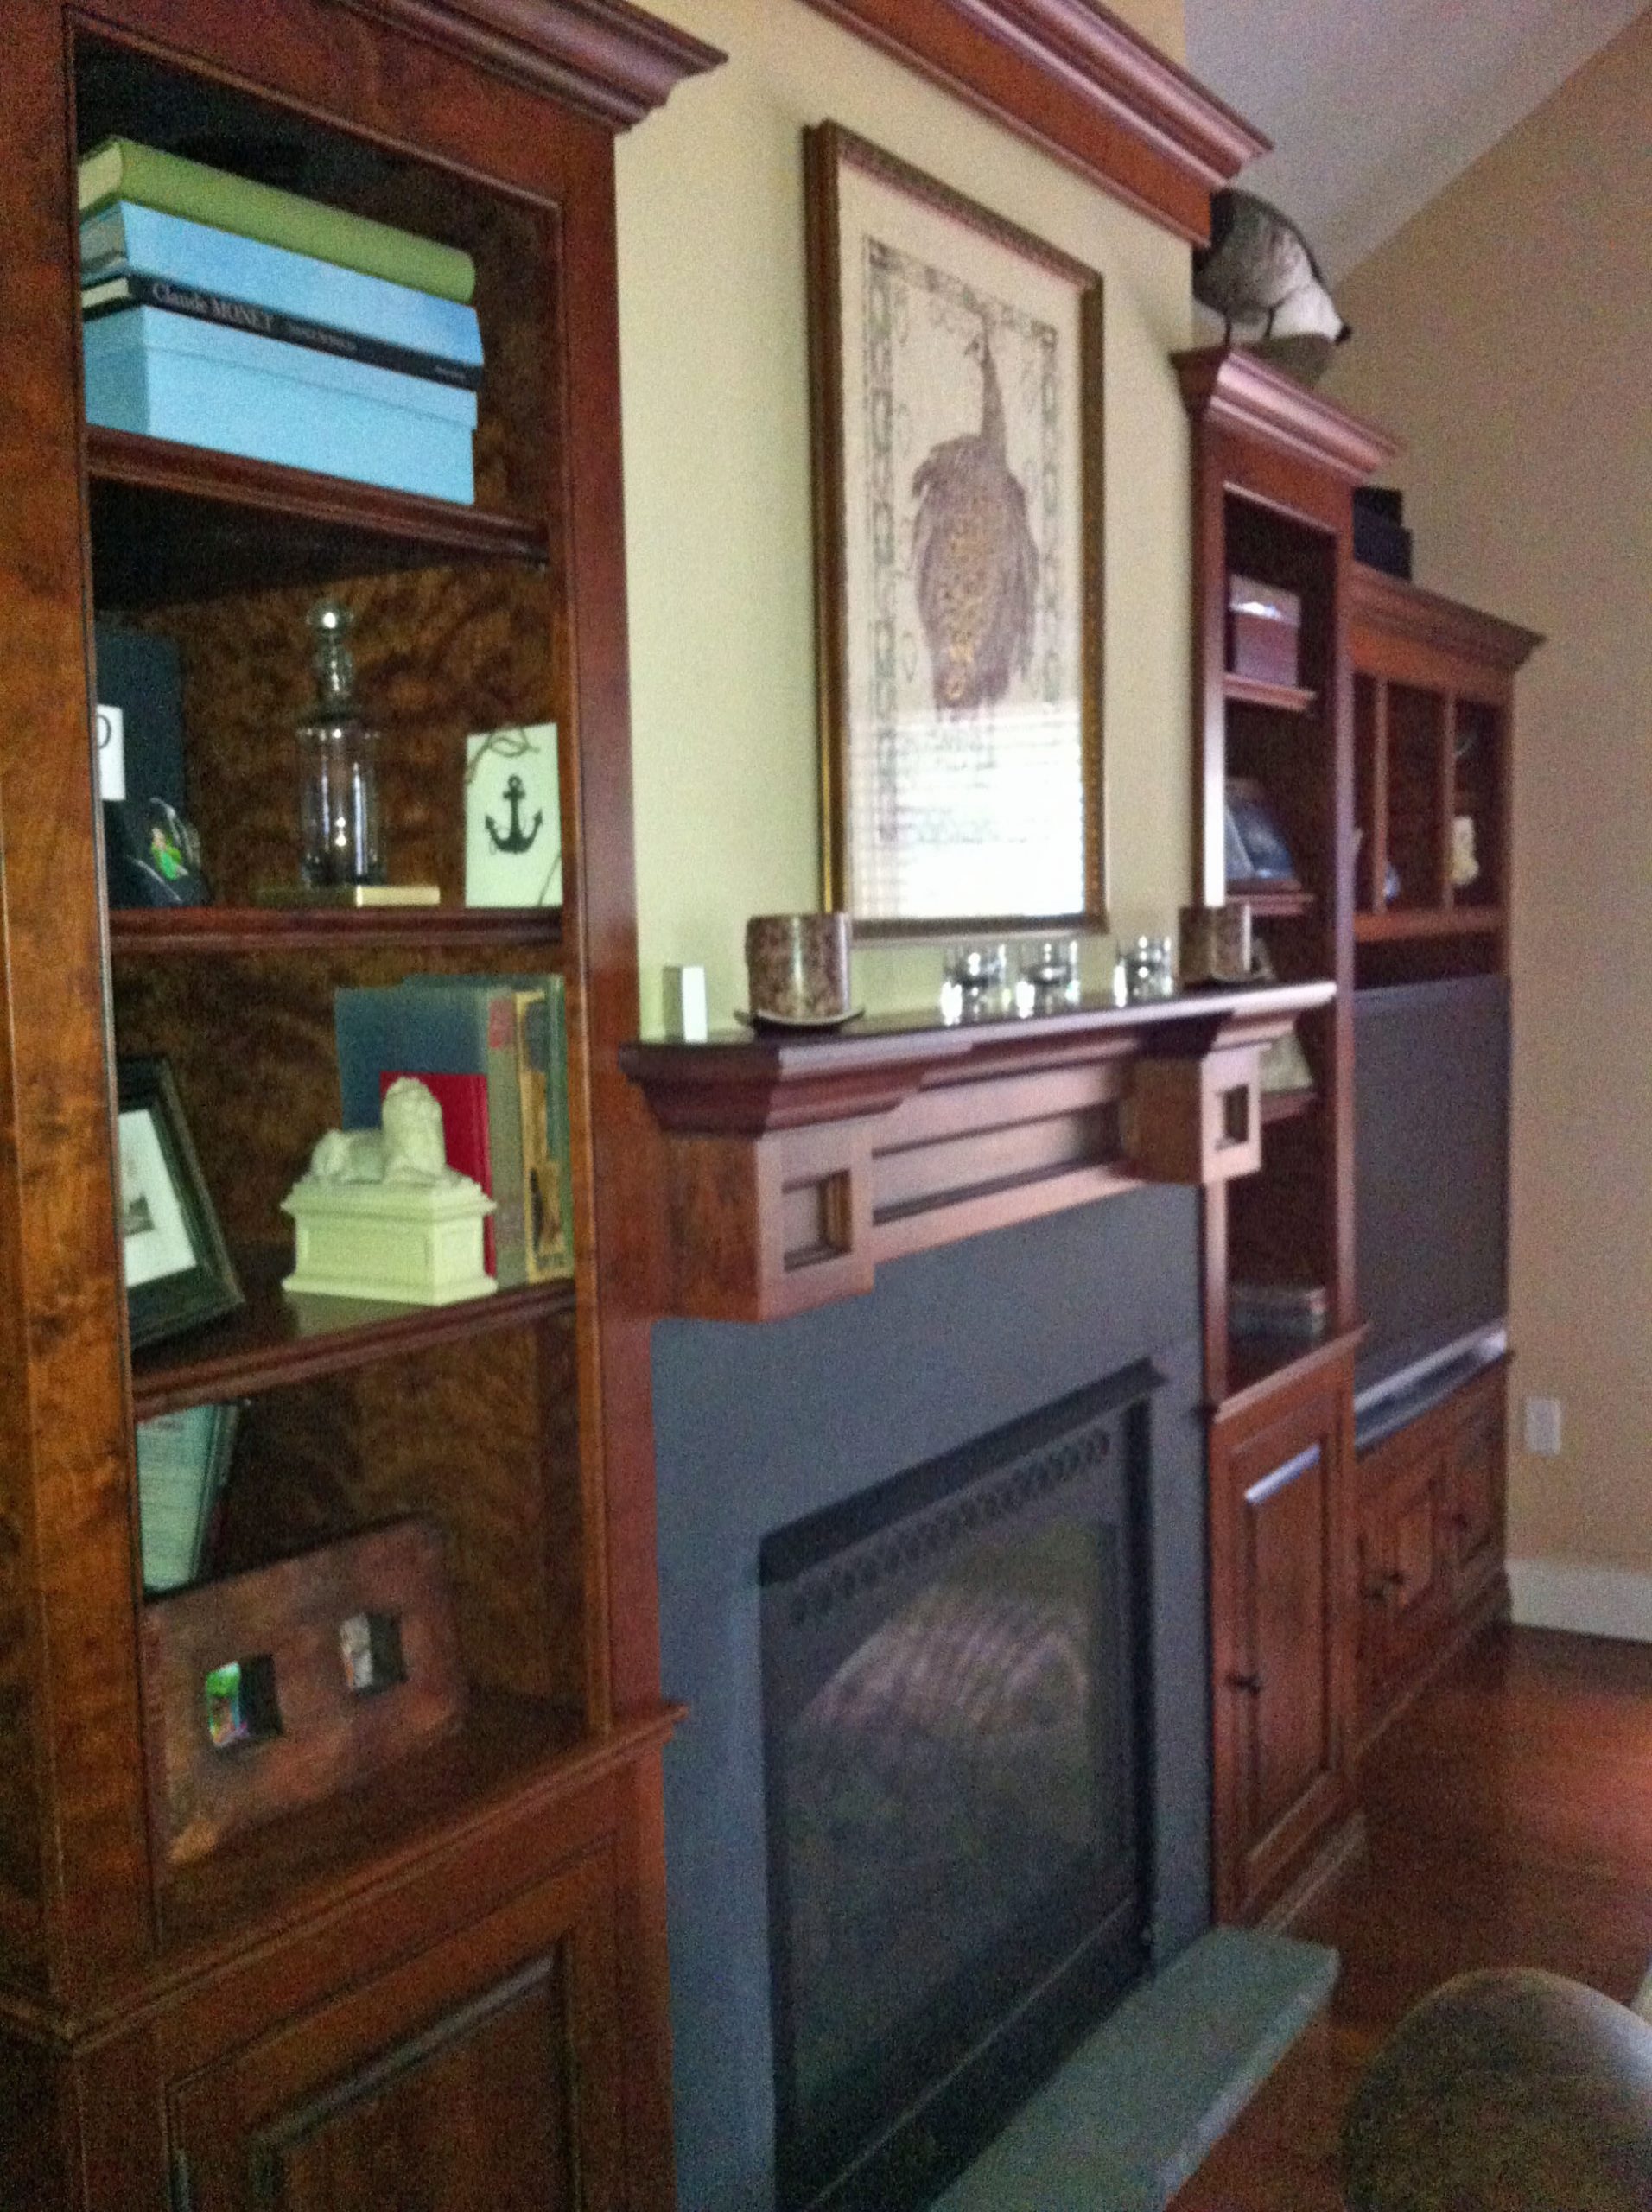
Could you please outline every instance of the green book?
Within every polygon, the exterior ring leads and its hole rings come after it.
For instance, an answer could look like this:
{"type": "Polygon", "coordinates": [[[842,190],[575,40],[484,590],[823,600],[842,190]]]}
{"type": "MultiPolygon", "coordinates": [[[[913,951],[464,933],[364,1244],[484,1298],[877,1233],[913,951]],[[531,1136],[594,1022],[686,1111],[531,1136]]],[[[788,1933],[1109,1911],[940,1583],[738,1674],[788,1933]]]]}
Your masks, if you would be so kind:
{"type": "Polygon", "coordinates": [[[79,163],[79,202],[82,219],[117,200],[135,203],[462,303],[471,300],[475,283],[474,262],[464,251],[276,188],[253,181],[125,138],[113,137],[86,154],[79,163]]]}

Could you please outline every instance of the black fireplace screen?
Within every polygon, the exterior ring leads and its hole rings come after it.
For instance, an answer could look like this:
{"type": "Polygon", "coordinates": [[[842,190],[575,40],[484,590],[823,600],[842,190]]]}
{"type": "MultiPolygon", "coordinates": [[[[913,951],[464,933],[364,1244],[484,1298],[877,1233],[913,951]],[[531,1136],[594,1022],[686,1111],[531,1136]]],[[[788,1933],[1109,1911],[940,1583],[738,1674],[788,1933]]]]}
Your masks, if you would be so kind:
{"type": "Polygon", "coordinates": [[[893,2208],[929,2201],[1090,2022],[1134,1980],[1142,1963],[1148,1842],[1141,1783],[1147,1683],[1141,1630],[1148,1370],[1140,1367],[766,1540],[760,1555],[779,2191],[784,2207],[893,2208]]]}

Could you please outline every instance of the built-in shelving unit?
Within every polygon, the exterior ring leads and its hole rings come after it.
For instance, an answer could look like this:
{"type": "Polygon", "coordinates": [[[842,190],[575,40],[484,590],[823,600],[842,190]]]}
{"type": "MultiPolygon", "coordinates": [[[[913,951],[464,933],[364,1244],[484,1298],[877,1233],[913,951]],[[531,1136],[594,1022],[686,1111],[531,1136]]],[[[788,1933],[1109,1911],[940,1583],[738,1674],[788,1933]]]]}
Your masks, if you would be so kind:
{"type": "Polygon", "coordinates": [[[1275,974],[1331,977],[1335,994],[1296,1025],[1313,1084],[1261,1099],[1265,1141],[1259,1174],[1203,1193],[1211,1580],[1214,1897],[1219,1916],[1251,1921],[1279,1910],[1312,1869],[1345,1847],[1353,1812],[1356,1694],[1350,1656],[1353,1362],[1359,1337],[1353,1268],[1354,735],[1348,657],[1352,486],[1393,452],[1388,439],[1242,352],[1217,349],[1179,357],[1184,397],[1193,425],[1196,868],[1192,895],[1204,905],[1245,898],[1275,974]],[[1261,683],[1229,667],[1227,618],[1235,575],[1300,607],[1297,684],[1261,683]],[[1223,800],[1234,778],[1278,824],[1299,887],[1277,892],[1227,877],[1223,800]],[[1268,1313],[1268,1333],[1230,1326],[1236,1285],[1246,1286],[1245,1313],[1268,1313]]]}
{"type": "Polygon", "coordinates": [[[1358,983],[1392,983],[1507,969],[1510,863],[1510,741],[1514,677],[1539,641],[1532,632],[1358,564],[1350,576],[1350,655],[1353,671],[1357,842],[1355,934],[1358,983]]]}
{"type": "Polygon", "coordinates": [[[658,1754],[673,1720],[658,1681],[647,1338],[633,1323],[647,1267],[651,1126],[616,1061],[638,1021],[622,588],[612,135],[721,56],[642,12],[543,6],[485,23],[472,8],[111,0],[94,25],[58,0],[18,0],[7,18],[9,60],[32,104],[0,167],[10,250],[29,276],[5,334],[13,403],[0,423],[0,503],[16,535],[0,577],[8,715],[0,734],[0,2145],[29,2145],[28,2202],[90,2212],[119,2202],[332,2202],[330,2174],[372,2171],[376,2201],[670,2204],[658,1754]],[[185,152],[470,253],[484,358],[472,506],[82,423],[74,157],[112,134],[185,152]],[[565,985],[575,1274],[440,1307],[287,1296],[293,1245],[280,1201],[340,1111],[332,1009],[341,986],[473,974],[560,976],[565,985]],[[193,1605],[207,1622],[229,1577],[297,1559],[324,1644],[338,1542],[410,1513],[440,1531],[460,1682],[449,1728],[384,1764],[314,1750],[310,1798],[174,1862],[157,1601],[144,1600],[135,1424],[232,1399],[240,1424],[193,1605]],[[180,656],[185,778],[213,903],[110,912],[96,828],[94,618],[169,639],[180,656]],[[353,609],[360,697],[379,728],[391,880],[436,887],[441,903],[356,911],[263,903],[296,876],[295,722],[310,693],[304,615],[323,589],[353,609]],[[167,1060],[246,1298],[227,1318],[130,1351],[114,1118],[118,1062],[167,1060]],[[566,907],[468,911],[463,904],[467,735],[527,724],[557,729],[566,907]],[[424,2101],[472,2154],[465,2172],[437,2177],[416,2120],[424,2101]],[[500,2129],[481,2113],[500,2080],[531,2126],[500,2129]]]}

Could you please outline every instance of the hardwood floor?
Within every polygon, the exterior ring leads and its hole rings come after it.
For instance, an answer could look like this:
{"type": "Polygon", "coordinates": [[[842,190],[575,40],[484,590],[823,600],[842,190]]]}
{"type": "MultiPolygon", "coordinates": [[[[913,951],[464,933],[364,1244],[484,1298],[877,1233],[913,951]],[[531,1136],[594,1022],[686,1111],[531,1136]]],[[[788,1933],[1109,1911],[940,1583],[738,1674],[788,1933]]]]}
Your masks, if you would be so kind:
{"type": "Polygon", "coordinates": [[[1450,1976],[1477,1966],[1533,1965],[1573,1976],[1623,2002],[1634,1997],[1652,1953],[1652,1648],[1499,1626],[1488,1630],[1369,1753],[1363,1778],[1370,1849],[1299,1919],[1294,1931],[1337,1947],[1344,1969],[1328,2017],[1299,2045],[1173,2204],[1172,2212],[1340,2212],[1335,2154],[1342,2113],[1366,2060],[1414,2000],[1450,1976]]]}

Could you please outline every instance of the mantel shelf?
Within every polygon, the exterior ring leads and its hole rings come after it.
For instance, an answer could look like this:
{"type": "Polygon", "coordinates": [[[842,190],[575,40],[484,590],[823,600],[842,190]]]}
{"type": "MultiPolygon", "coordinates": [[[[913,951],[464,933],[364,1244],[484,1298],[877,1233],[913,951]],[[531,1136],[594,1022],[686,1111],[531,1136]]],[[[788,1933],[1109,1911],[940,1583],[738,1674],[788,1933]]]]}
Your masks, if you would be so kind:
{"type": "Polygon", "coordinates": [[[1050,1014],[948,1025],[937,1016],[878,1016],[824,1037],[768,1034],[628,1046],[620,1058],[665,1133],[673,1238],[666,1310],[702,1318],[765,1320],[870,1289],[879,1262],[1099,1198],[1147,1180],[1204,1185],[1255,1171],[1261,1160],[1260,1049],[1335,995],[1329,981],[1198,994],[1120,1007],[1109,999],[1050,1014]]]}

